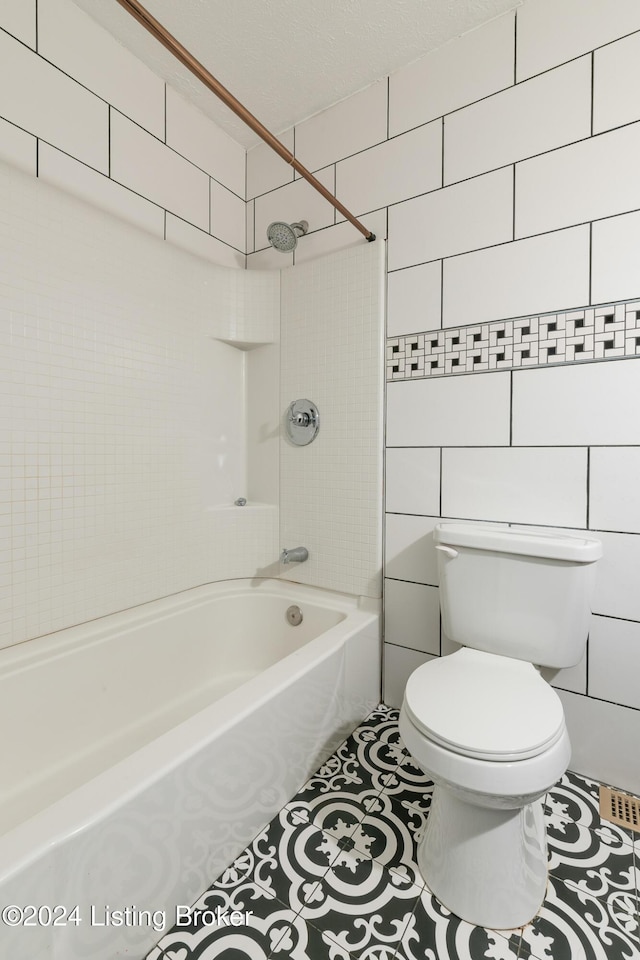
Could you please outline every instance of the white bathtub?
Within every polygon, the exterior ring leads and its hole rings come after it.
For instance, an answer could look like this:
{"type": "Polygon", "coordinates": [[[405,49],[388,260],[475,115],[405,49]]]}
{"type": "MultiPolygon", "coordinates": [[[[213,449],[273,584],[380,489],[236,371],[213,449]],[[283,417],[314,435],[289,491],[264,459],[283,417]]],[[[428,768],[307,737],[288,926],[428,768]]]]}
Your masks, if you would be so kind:
{"type": "Polygon", "coordinates": [[[3,732],[0,749],[0,907],[17,906],[0,920],[0,956],[20,960],[140,959],[174,922],[176,905],[190,904],[289,799],[309,775],[379,700],[379,620],[377,603],[275,580],[243,580],[201,587],[0,652],[0,714],[3,732]],[[290,604],[298,604],[305,616],[301,625],[291,627],[284,615],[290,604]]]}

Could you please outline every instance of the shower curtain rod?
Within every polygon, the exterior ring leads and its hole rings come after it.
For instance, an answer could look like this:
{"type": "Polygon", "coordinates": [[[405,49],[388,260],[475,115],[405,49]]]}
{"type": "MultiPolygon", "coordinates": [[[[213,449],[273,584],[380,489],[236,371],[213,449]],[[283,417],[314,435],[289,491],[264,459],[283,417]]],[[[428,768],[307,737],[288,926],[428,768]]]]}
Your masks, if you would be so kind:
{"type": "Polygon", "coordinates": [[[324,185],[305,168],[283,144],[224,87],[205,67],[136,0],[116,0],[126,10],[171,53],[242,120],[283,159],[289,164],[370,241],[376,240],[375,235],[350,213],[348,209],[330,193],[324,185]]]}

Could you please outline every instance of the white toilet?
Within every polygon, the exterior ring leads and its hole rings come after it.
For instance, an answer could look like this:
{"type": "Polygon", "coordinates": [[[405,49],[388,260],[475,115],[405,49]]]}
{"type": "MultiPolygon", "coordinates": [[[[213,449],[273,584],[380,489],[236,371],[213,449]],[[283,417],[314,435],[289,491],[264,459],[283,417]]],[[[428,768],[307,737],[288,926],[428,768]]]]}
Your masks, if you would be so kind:
{"type": "Polygon", "coordinates": [[[439,524],[434,531],[440,579],[440,599],[444,632],[463,648],[421,666],[409,677],[400,716],[400,733],[410,753],[435,783],[427,826],[418,851],[418,864],[428,887],[451,912],[474,925],[500,929],[523,926],[535,916],[544,900],[547,877],[546,841],[541,798],[568,768],[570,745],[560,698],[539,673],[538,667],[562,668],[577,664],[583,655],[588,633],[594,566],[603,549],[596,539],[532,533],[505,527],[453,522],[439,524]]]}

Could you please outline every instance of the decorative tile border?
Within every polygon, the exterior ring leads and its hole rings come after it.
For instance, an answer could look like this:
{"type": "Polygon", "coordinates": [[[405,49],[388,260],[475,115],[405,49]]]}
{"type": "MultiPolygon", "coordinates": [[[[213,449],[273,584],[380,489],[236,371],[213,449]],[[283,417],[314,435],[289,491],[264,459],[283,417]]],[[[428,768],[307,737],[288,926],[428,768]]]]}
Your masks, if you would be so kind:
{"type": "Polygon", "coordinates": [[[640,299],[629,302],[591,307],[557,313],[424,332],[387,339],[387,380],[401,380],[495,370],[640,356],[640,299]]]}

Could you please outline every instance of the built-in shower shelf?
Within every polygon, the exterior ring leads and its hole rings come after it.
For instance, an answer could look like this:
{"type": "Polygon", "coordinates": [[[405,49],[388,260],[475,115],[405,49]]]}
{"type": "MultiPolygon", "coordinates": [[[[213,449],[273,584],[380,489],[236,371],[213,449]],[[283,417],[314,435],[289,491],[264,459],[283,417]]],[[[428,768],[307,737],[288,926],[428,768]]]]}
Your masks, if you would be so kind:
{"type": "Polygon", "coordinates": [[[250,351],[262,347],[270,345],[270,341],[252,341],[217,338],[214,339],[220,339],[221,342],[240,350],[245,351],[250,351]]]}

